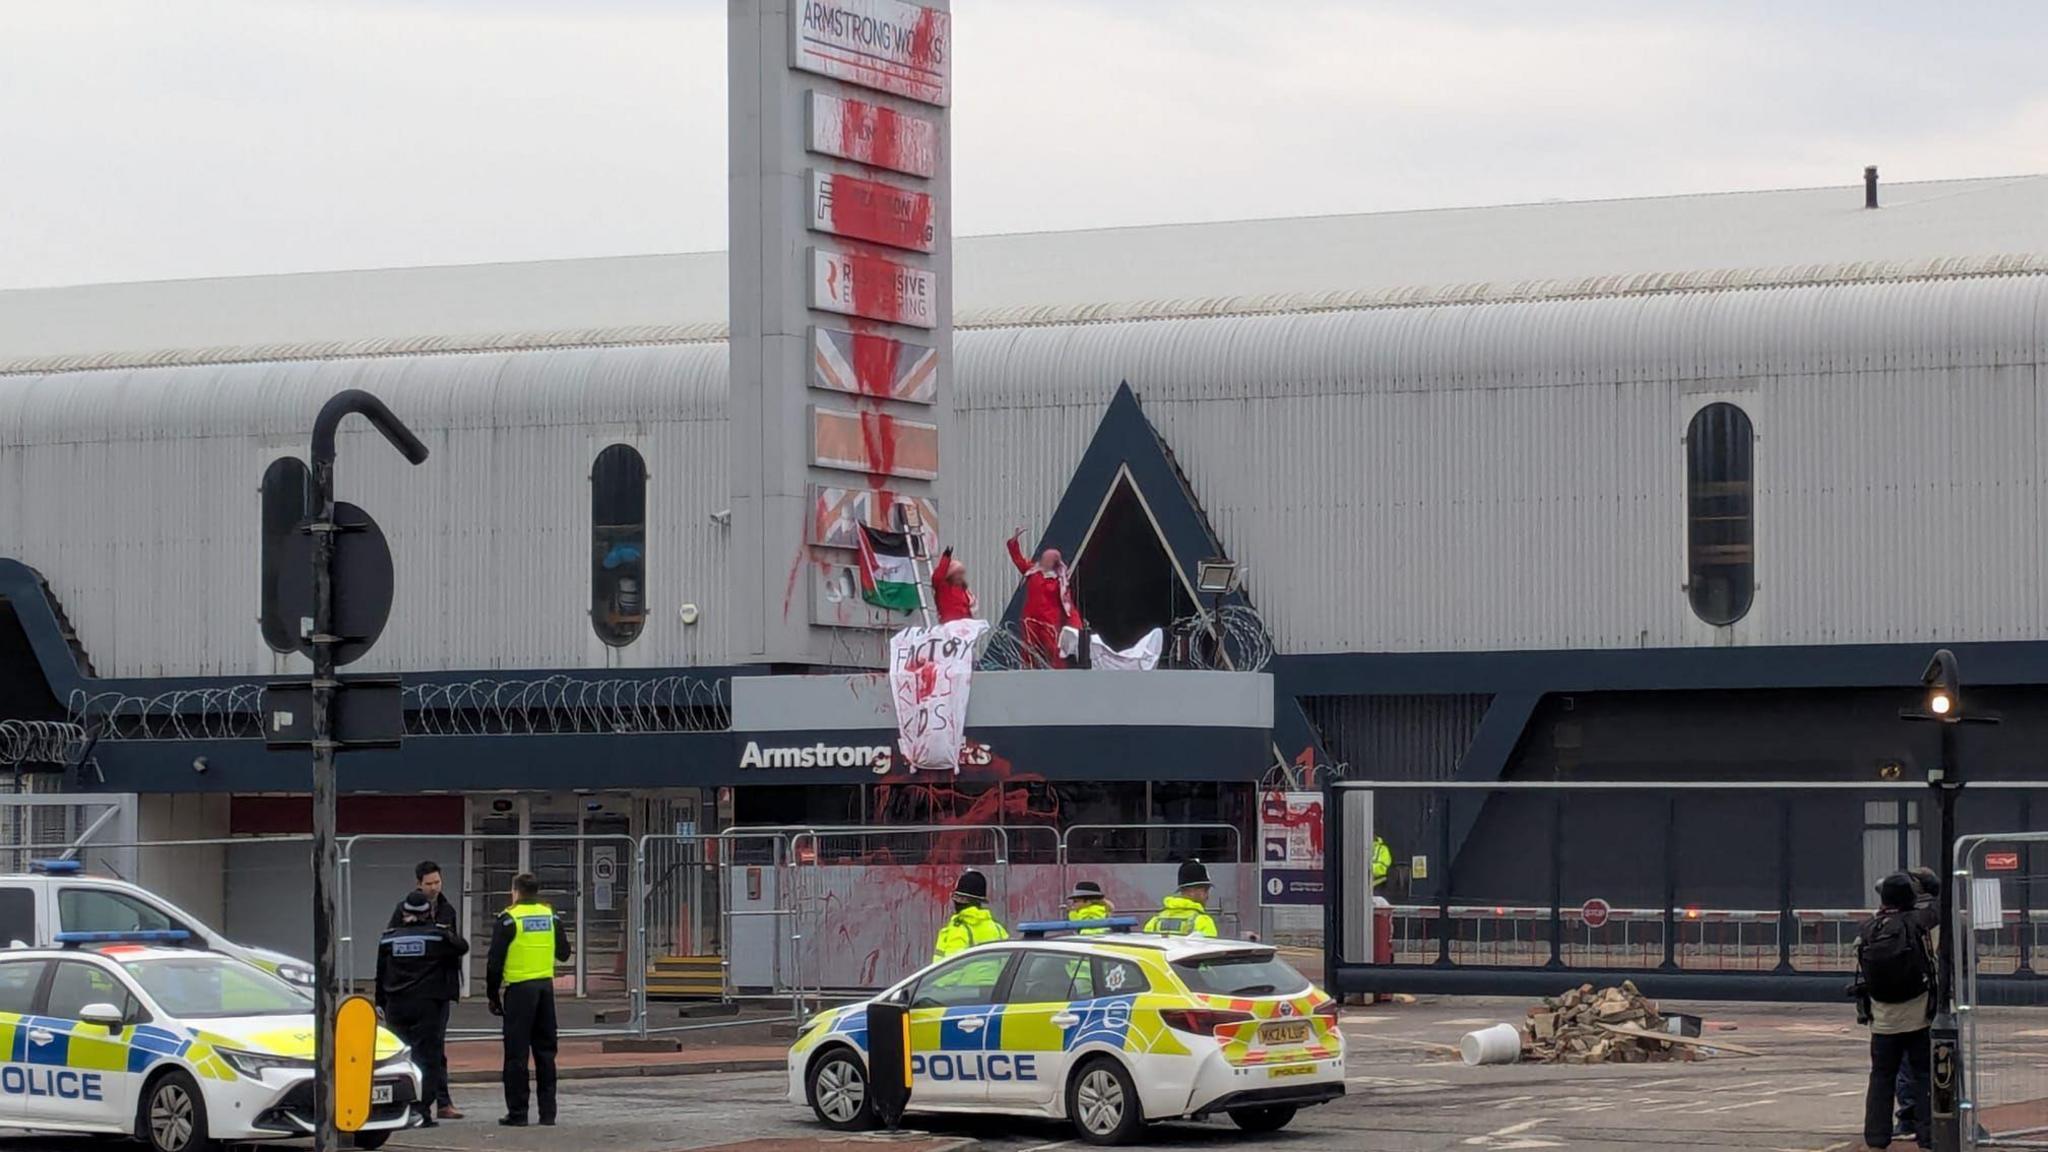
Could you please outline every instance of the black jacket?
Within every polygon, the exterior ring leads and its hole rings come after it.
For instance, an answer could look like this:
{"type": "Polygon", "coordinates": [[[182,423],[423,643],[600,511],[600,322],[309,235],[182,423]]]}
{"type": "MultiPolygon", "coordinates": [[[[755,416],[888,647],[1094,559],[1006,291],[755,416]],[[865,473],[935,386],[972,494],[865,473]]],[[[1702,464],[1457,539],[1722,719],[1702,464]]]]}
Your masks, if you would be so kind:
{"type": "MultiPolygon", "coordinates": [[[[461,933],[459,917],[455,908],[444,893],[437,893],[432,920],[435,925],[446,928],[458,949],[455,960],[446,967],[442,992],[434,998],[459,1002],[461,995],[461,970],[460,957],[468,953],[470,946],[461,933]]],[[[402,899],[394,908],[387,923],[387,930],[403,927],[402,899]]]]}
{"type": "Polygon", "coordinates": [[[397,1000],[448,1000],[448,973],[459,971],[460,960],[468,951],[468,943],[446,926],[419,924],[388,928],[380,939],[377,958],[375,1002],[380,1007],[397,1000]]]}

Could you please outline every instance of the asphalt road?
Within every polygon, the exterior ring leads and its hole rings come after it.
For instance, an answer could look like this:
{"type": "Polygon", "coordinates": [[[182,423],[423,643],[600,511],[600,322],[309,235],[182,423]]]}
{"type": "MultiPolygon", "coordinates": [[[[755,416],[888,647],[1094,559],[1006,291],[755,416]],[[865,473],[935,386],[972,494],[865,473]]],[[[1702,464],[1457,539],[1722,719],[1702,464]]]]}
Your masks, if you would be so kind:
{"type": "MultiPolygon", "coordinates": [[[[1868,1042],[1840,1010],[1801,1007],[1699,1008],[1709,1019],[1736,1024],[1735,1031],[1711,1033],[1767,1054],[1655,1065],[1464,1067],[1447,1048],[1463,1031],[1516,1015],[1519,1005],[1451,1003],[1358,1011],[1346,1024],[1351,1043],[1349,1095],[1340,1102],[1304,1111],[1290,1128],[1256,1145],[1307,1152],[1428,1152],[1481,1149],[1563,1149],[1603,1152],[1669,1147],[1771,1150],[1837,1150],[1856,1147],[1868,1042]]],[[[566,1085],[559,1129],[506,1131],[485,1118],[411,1133],[389,1145],[412,1152],[585,1149],[630,1152],[713,1149],[745,1141],[753,1148],[812,1148],[824,1132],[803,1109],[784,1102],[779,1074],[739,1074],[577,1082],[566,1085]]],[[[1063,1121],[996,1118],[913,1118],[915,1127],[934,1136],[973,1142],[988,1152],[1040,1152],[1079,1146],[1063,1121]]],[[[1191,1149],[1251,1146],[1226,1118],[1209,1123],[1163,1125],[1148,1133],[1151,1147],[1191,1149]]],[[[486,1091],[478,1086],[463,1096],[472,1116],[485,1115],[486,1091]]]]}
{"type": "MultiPolygon", "coordinates": [[[[1170,1149],[1281,1148],[1304,1152],[1467,1152],[1474,1149],[1562,1149],[1604,1152],[1671,1147],[1759,1150],[1841,1150],[1855,1147],[1867,1064],[1867,1036],[1833,1006],[1694,1006],[1710,1020],[1709,1036],[1756,1049],[1760,1057],[1724,1055],[1692,1063],[1466,1068],[1447,1047],[1468,1029],[1520,1016],[1521,1004],[1450,1002],[1357,1010],[1348,1018],[1350,1095],[1337,1103],[1304,1111],[1287,1131],[1251,1142],[1226,1120],[1161,1126],[1149,1133],[1149,1146],[1170,1149]]],[[[742,1073],[565,1081],[558,1128],[510,1130],[496,1126],[493,1088],[462,1086],[457,1096],[472,1118],[403,1134],[386,1147],[405,1152],[561,1152],[697,1152],[814,1152],[827,1134],[804,1109],[786,1103],[780,1074],[742,1073]]],[[[950,1119],[912,1117],[915,1125],[935,1138],[903,1144],[905,1149],[934,1152],[956,1147],[989,1152],[1041,1152],[1079,1146],[1064,1122],[990,1117],[950,1119]]],[[[85,1148],[87,1142],[30,1139],[0,1141],[0,1150],[85,1148]]],[[[837,1141],[848,1152],[888,1140],[837,1141]]]]}

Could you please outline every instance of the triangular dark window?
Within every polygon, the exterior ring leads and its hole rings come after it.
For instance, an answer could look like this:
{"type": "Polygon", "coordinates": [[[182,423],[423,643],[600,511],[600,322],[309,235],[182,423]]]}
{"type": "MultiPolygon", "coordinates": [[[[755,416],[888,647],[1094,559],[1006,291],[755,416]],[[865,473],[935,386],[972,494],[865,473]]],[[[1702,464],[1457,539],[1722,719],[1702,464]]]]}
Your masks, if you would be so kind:
{"type": "Polygon", "coordinates": [[[1077,606],[1090,625],[1114,648],[1128,648],[1154,628],[1170,631],[1174,621],[1194,615],[1196,607],[1128,472],[1120,472],[1074,564],[1077,606]]]}

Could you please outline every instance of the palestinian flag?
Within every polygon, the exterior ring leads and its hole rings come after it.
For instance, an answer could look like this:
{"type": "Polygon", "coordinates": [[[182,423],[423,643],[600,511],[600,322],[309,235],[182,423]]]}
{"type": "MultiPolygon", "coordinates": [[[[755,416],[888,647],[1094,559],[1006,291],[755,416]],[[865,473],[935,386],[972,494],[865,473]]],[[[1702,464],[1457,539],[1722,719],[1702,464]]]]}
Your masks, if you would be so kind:
{"type": "Polygon", "coordinates": [[[916,612],[922,606],[917,576],[907,534],[881,530],[862,524],[859,546],[859,565],[862,597],[866,602],[888,610],[905,613],[916,612]]]}

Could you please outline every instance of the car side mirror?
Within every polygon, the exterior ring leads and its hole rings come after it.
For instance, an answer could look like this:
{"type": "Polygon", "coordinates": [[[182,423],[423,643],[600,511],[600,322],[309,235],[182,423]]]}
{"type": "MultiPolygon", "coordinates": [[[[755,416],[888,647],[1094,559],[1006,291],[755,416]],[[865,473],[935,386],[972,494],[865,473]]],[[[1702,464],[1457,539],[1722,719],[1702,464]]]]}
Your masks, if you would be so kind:
{"type": "Polygon", "coordinates": [[[103,1026],[117,1033],[126,1025],[126,1015],[117,1007],[105,1002],[86,1005],[81,1009],[79,1019],[86,1023],[103,1026]]]}

